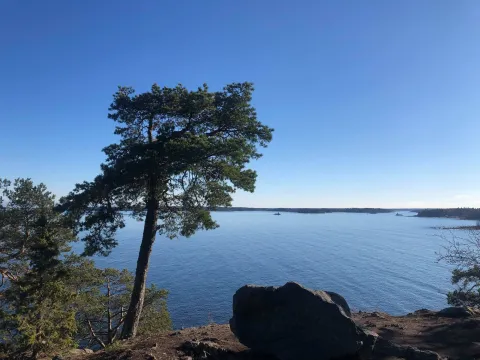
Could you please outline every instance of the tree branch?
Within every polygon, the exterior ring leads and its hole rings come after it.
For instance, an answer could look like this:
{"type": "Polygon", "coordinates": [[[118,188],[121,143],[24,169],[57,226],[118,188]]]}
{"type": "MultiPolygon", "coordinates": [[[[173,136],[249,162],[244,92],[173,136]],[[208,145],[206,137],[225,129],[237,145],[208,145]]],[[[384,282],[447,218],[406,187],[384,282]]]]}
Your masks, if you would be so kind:
{"type": "Polygon", "coordinates": [[[103,348],[105,348],[106,347],[103,341],[97,336],[89,319],[86,319],[88,324],[90,333],[92,338],[96,340],[99,345],[103,348]]]}

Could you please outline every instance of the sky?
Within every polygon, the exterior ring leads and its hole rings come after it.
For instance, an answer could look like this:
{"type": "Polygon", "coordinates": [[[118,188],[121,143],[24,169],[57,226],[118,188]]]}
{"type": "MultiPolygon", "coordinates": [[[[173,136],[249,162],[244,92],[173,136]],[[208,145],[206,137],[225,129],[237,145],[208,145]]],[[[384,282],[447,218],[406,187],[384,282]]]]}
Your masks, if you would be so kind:
{"type": "Polygon", "coordinates": [[[234,195],[234,205],[260,207],[433,207],[480,206],[480,2],[476,0],[410,0],[324,1],[244,0],[162,1],[88,0],[76,1],[0,0],[0,178],[30,177],[36,182],[43,182],[58,196],[67,194],[77,182],[94,179],[104,158],[101,148],[118,140],[113,134],[114,123],[106,115],[117,85],[133,86],[139,92],[148,91],[151,85],[174,86],[180,82],[192,90],[206,82],[212,90],[219,90],[228,83],[250,81],[256,85],[253,100],[259,120],[275,129],[273,140],[261,159],[251,165],[259,173],[255,194],[239,192],[234,195]]]}

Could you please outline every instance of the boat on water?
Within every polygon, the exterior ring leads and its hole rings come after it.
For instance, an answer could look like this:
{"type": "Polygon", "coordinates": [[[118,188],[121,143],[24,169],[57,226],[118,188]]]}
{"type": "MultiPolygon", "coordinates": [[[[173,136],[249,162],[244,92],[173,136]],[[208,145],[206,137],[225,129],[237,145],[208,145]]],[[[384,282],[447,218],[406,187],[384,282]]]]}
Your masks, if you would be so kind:
{"type": "Polygon", "coordinates": [[[282,215],[278,212],[276,213],[273,214],[275,215],[282,215]]]}
{"type": "Polygon", "coordinates": [[[396,213],[396,216],[404,216],[402,214],[398,213],[396,213]]]}

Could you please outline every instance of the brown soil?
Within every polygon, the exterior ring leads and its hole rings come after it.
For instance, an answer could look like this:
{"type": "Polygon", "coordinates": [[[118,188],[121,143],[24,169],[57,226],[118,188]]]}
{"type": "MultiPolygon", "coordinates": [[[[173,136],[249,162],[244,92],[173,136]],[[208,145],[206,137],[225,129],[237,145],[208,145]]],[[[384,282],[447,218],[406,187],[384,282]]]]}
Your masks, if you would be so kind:
{"type": "MultiPolygon", "coordinates": [[[[414,313],[404,316],[391,316],[387,314],[378,312],[368,313],[360,312],[353,315],[354,320],[361,326],[377,333],[382,337],[397,344],[414,346],[420,349],[435,351],[443,357],[448,357],[452,359],[471,359],[480,358],[480,317],[472,317],[464,319],[455,319],[440,317],[430,310],[420,310],[414,313]]],[[[143,360],[147,359],[154,360],[193,359],[188,357],[192,355],[185,348],[185,343],[197,340],[206,342],[225,351],[216,359],[266,359],[252,353],[236,339],[230,330],[228,325],[210,325],[203,327],[186,329],[142,339],[138,339],[122,342],[117,345],[115,350],[102,351],[91,355],[81,354],[81,350],[77,350],[77,354],[65,358],[72,360],[116,360],[124,359],[143,360]]]]}
{"type": "Polygon", "coordinates": [[[420,310],[405,316],[391,316],[387,314],[378,312],[368,313],[357,313],[353,316],[358,325],[375,332],[384,338],[400,345],[408,345],[416,347],[423,350],[429,350],[437,352],[443,357],[447,357],[456,359],[463,358],[480,358],[480,317],[473,317],[461,319],[456,319],[441,317],[434,312],[427,310],[420,310]]]}
{"type": "MultiPolygon", "coordinates": [[[[198,340],[212,342],[216,344],[220,347],[231,351],[232,353],[246,355],[248,349],[238,341],[230,330],[229,325],[221,325],[213,324],[208,326],[186,329],[149,337],[144,339],[141,338],[120,342],[117,349],[113,350],[101,351],[88,356],[88,360],[106,360],[129,359],[136,360],[145,359],[152,360],[156,359],[168,360],[181,359],[187,356],[183,351],[179,350],[187,341],[198,340]]],[[[84,355],[67,357],[67,359],[74,360],[78,359],[86,360],[84,355]]]]}

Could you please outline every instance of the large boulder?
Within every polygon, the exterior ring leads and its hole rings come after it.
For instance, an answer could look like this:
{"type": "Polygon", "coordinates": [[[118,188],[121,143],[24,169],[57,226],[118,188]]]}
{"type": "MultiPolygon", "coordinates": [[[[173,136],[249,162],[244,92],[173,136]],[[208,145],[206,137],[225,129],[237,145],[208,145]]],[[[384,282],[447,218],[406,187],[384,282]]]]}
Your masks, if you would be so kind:
{"type": "Polygon", "coordinates": [[[290,282],[280,287],[265,287],[250,285],[244,286],[237,291],[233,298],[233,316],[230,322],[231,330],[243,344],[255,351],[276,356],[279,360],[293,360],[346,358],[352,356],[363,358],[368,358],[376,340],[375,334],[367,333],[358,327],[348,315],[350,311],[346,302],[341,296],[330,296],[327,292],[309,290],[296,283],[290,282]],[[341,302],[338,305],[335,300],[341,302]]]}

